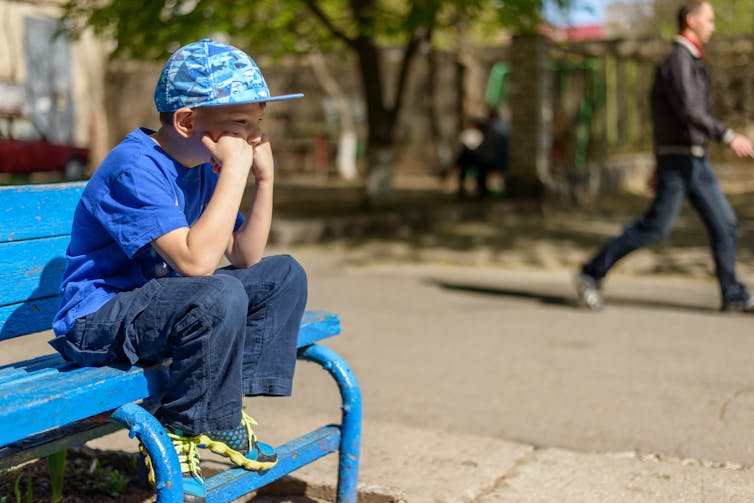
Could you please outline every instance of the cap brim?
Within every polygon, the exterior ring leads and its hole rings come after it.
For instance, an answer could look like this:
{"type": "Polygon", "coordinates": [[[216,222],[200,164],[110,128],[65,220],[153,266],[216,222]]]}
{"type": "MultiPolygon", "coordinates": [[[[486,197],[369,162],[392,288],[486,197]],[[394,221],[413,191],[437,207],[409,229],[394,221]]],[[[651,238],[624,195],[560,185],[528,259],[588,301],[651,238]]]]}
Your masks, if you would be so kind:
{"type": "Polygon", "coordinates": [[[291,94],[271,97],[266,99],[261,100],[258,102],[267,102],[284,101],[301,98],[305,97],[303,93],[294,93],[296,94],[291,94]]]}
{"type": "Polygon", "coordinates": [[[262,103],[282,101],[296,99],[304,97],[304,93],[291,94],[261,98],[256,96],[245,99],[238,96],[225,97],[221,100],[214,100],[210,102],[197,104],[196,107],[220,107],[258,103],[262,103]]]}

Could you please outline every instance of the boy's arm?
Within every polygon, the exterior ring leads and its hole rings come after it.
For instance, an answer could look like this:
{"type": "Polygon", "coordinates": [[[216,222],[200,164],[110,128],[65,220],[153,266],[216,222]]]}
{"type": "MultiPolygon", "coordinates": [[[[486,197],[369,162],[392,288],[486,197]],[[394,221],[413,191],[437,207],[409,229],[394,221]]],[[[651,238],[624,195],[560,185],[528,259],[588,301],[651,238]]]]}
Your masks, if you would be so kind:
{"type": "Polygon", "coordinates": [[[255,178],[255,182],[252,195],[244,222],[238,230],[232,237],[226,252],[226,257],[233,266],[241,268],[249,267],[262,259],[268,239],[272,220],[274,168],[273,158],[269,141],[266,135],[262,135],[260,143],[254,146],[254,159],[252,167],[252,172],[255,178]]]}
{"type": "Polygon", "coordinates": [[[243,194],[245,190],[250,166],[254,157],[253,147],[243,139],[227,136],[219,139],[212,149],[221,149],[223,160],[215,190],[200,218],[190,227],[182,227],[167,233],[151,242],[153,247],[170,266],[184,276],[203,276],[213,274],[223,254],[227,251],[243,194]]]}

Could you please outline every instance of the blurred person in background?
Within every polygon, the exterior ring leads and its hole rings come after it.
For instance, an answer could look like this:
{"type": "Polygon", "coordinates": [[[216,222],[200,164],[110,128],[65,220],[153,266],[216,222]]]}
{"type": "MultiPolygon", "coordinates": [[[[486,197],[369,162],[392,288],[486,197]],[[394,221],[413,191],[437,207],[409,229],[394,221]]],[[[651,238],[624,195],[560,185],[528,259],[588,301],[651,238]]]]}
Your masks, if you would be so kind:
{"type": "Polygon", "coordinates": [[[746,287],[736,279],[735,262],[738,223],[735,213],[721,189],[708,159],[708,145],[710,140],[722,141],[739,157],[751,156],[754,149],[749,138],[732,130],[710,114],[709,77],[704,61],[703,47],[709,40],[715,29],[715,12],[707,1],[687,0],[677,11],[678,32],[669,54],[656,70],[651,99],[656,167],[650,185],[654,190],[654,198],[645,214],[628,226],[621,234],[604,245],[578,272],[575,279],[575,286],[580,303],[589,309],[600,310],[603,306],[601,283],[614,264],[633,251],[651,244],[669,235],[686,196],[701,218],[707,230],[721,293],[721,311],[754,312],[754,303],[746,287]]]}

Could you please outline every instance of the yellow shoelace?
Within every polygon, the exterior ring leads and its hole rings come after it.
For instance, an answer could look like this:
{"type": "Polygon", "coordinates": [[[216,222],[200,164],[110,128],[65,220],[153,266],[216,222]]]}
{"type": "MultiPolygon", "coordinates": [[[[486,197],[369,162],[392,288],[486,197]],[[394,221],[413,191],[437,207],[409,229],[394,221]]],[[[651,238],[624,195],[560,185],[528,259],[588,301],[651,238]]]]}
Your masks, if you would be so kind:
{"type": "Polygon", "coordinates": [[[189,437],[185,437],[168,433],[168,437],[172,440],[177,452],[182,474],[190,473],[194,477],[202,481],[203,479],[201,472],[199,452],[198,450],[199,436],[189,437]]]}
{"type": "MultiPolygon", "coordinates": [[[[264,462],[250,459],[246,457],[245,453],[240,452],[233,449],[223,442],[214,440],[205,434],[198,435],[198,444],[206,448],[231,460],[234,464],[248,470],[259,471],[269,469],[275,465],[278,461],[266,461],[264,462]]],[[[256,436],[253,431],[252,425],[257,425],[257,422],[245,412],[245,406],[242,410],[242,416],[241,425],[246,429],[249,440],[248,451],[251,451],[256,440],[256,436]]]]}
{"type": "MultiPolygon", "coordinates": [[[[167,434],[171,440],[177,453],[182,474],[190,473],[194,477],[204,481],[201,471],[199,453],[198,449],[199,437],[184,437],[170,433],[167,434]]],[[[153,466],[150,458],[142,444],[139,444],[139,449],[143,456],[148,473],[147,478],[152,487],[156,487],[156,479],[153,466]]]]}

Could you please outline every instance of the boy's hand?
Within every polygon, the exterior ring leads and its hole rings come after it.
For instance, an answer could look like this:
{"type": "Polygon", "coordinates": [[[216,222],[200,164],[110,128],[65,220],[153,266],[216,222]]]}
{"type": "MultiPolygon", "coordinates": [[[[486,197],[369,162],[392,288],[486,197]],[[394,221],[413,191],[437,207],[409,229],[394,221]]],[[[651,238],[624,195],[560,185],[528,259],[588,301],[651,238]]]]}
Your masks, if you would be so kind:
{"type": "Polygon", "coordinates": [[[252,172],[257,182],[270,181],[274,178],[274,161],[268,136],[263,133],[259,140],[252,142],[254,151],[252,167],[252,172]]]}
{"type": "Polygon", "coordinates": [[[240,137],[231,135],[221,135],[216,142],[209,135],[205,134],[202,138],[202,142],[211,155],[210,160],[214,172],[219,174],[222,169],[228,169],[237,170],[239,174],[246,176],[248,173],[254,159],[254,148],[244,139],[240,137]]]}

